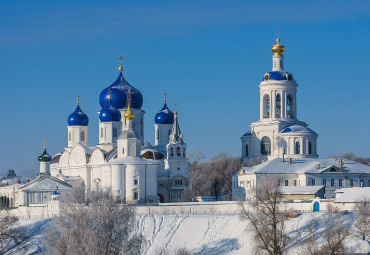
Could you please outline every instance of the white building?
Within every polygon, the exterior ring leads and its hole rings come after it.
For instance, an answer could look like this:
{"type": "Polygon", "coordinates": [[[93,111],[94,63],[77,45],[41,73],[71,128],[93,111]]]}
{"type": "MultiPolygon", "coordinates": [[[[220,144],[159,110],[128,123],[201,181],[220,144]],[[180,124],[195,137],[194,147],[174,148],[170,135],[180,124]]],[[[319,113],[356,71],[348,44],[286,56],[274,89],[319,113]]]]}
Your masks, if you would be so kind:
{"type": "Polygon", "coordinates": [[[317,148],[317,140],[318,134],[308,128],[306,123],[298,120],[297,101],[297,89],[298,85],[294,79],[292,74],[284,71],[283,53],[285,49],[277,40],[277,44],[272,46],[273,58],[273,70],[265,74],[263,80],[260,84],[260,120],[251,124],[251,130],[241,137],[242,145],[242,160],[261,158],[268,161],[252,167],[244,167],[237,173],[232,176],[233,188],[233,200],[248,199],[250,189],[257,186],[262,179],[268,176],[273,176],[281,180],[281,186],[325,186],[324,198],[335,198],[334,192],[337,188],[370,186],[370,166],[363,165],[349,160],[333,159],[318,159],[317,148]]]}
{"type": "Polygon", "coordinates": [[[336,190],[341,188],[362,187],[370,187],[370,167],[353,161],[330,158],[328,159],[313,159],[309,158],[301,159],[283,160],[279,158],[267,161],[252,167],[244,167],[237,173],[232,176],[233,194],[233,200],[247,200],[251,189],[257,186],[262,179],[268,177],[274,177],[280,180],[280,186],[319,186],[323,185],[325,188],[324,198],[334,198],[336,190]]]}
{"type": "Polygon", "coordinates": [[[88,141],[89,136],[88,129],[89,120],[87,115],[81,111],[79,100],[76,109],[68,118],[67,136],[68,144],[64,151],[53,156],[51,163],[51,175],[64,180],[71,179],[82,182],[85,186],[86,192],[103,187],[111,187],[113,191],[122,202],[131,203],[180,202],[184,200],[184,190],[189,184],[189,173],[188,160],[186,156],[186,145],[183,141],[178,122],[177,112],[173,113],[168,109],[165,98],[163,108],[155,115],[155,142],[153,146],[148,142],[144,143],[144,118],[145,112],[141,108],[143,104],[143,97],[140,91],[129,84],[122,75],[122,66],[120,66],[118,79],[111,85],[102,91],[99,98],[102,109],[99,112],[99,143],[95,146],[89,146],[88,141]]]}
{"type": "Polygon", "coordinates": [[[284,58],[283,53],[285,50],[284,46],[279,44],[280,39],[277,39],[277,44],[272,47],[273,57],[273,66],[272,71],[265,74],[262,81],[259,85],[260,89],[260,120],[251,124],[251,131],[246,132],[241,138],[242,146],[242,159],[260,158],[261,157],[269,159],[285,156],[295,158],[317,158],[317,140],[318,134],[308,128],[306,123],[298,120],[297,101],[297,89],[298,85],[291,73],[284,71],[284,58]]]}
{"type": "Polygon", "coordinates": [[[40,172],[36,178],[24,184],[18,182],[15,184],[0,187],[0,197],[6,197],[8,200],[7,205],[8,207],[31,206],[44,206],[48,202],[54,200],[61,193],[72,188],[72,186],[68,183],[50,175],[50,162],[52,159],[50,155],[46,151],[46,146],[44,152],[37,158],[40,163],[40,172]]]}

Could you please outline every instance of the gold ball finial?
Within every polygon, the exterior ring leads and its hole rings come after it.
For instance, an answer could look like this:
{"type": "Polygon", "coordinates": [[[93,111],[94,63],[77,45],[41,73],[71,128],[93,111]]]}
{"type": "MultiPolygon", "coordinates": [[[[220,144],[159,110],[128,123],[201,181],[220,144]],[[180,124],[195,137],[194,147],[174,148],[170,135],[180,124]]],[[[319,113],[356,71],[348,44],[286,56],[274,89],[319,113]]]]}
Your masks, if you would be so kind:
{"type": "Polygon", "coordinates": [[[120,62],[120,65],[118,69],[121,73],[123,71],[122,62],[123,58],[121,55],[119,58],[120,62]]]}
{"type": "Polygon", "coordinates": [[[280,55],[284,55],[283,54],[285,50],[285,47],[283,45],[279,44],[280,42],[280,37],[279,39],[280,33],[279,29],[278,31],[277,29],[276,35],[277,39],[276,40],[277,43],[276,44],[272,46],[271,51],[272,51],[274,56],[280,55]]]}

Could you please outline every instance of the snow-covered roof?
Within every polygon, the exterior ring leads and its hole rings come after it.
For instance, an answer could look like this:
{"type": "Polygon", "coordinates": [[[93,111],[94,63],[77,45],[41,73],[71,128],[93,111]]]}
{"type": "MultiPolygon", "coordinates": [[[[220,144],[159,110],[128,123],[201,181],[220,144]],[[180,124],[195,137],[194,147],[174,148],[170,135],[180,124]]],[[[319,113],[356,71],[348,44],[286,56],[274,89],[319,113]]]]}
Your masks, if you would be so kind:
{"type": "Polygon", "coordinates": [[[243,173],[252,174],[250,173],[267,174],[274,174],[315,173],[320,173],[324,172],[329,171],[333,173],[330,169],[335,168],[337,172],[356,173],[361,173],[370,174],[370,166],[369,166],[345,159],[341,160],[343,161],[342,168],[340,168],[340,159],[334,158],[328,158],[320,159],[312,158],[296,159],[292,159],[292,164],[289,164],[289,160],[287,158],[283,163],[281,158],[277,158],[262,163],[258,165],[251,167],[243,167],[243,173]],[[321,166],[318,168],[317,166],[321,166]]]}
{"type": "Polygon", "coordinates": [[[342,203],[349,202],[357,202],[362,200],[366,200],[370,201],[370,187],[362,187],[364,188],[358,187],[353,187],[351,188],[346,188],[338,189],[334,192],[339,195],[337,195],[338,197],[333,201],[336,202],[342,203]],[[342,193],[343,194],[338,194],[338,193],[342,193]]]}
{"type": "Polygon", "coordinates": [[[139,157],[135,157],[130,156],[126,157],[123,157],[109,160],[109,164],[114,165],[121,165],[125,164],[134,165],[145,165],[154,164],[156,165],[160,163],[154,160],[147,160],[139,157]]]}
{"type": "Polygon", "coordinates": [[[283,186],[280,188],[280,192],[283,194],[315,194],[325,186],[283,186]]]}
{"type": "Polygon", "coordinates": [[[57,178],[47,174],[43,174],[38,176],[39,177],[35,179],[19,187],[19,188],[24,190],[25,191],[53,191],[58,187],[59,191],[61,189],[69,189],[73,187],[69,184],[57,178]]]}
{"type": "Polygon", "coordinates": [[[288,127],[287,127],[282,130],[281,133],[284,134],[303,134],[318,135],[317,133],[310,129],[305,126],[301,125],[293,125],[288,127]]]}

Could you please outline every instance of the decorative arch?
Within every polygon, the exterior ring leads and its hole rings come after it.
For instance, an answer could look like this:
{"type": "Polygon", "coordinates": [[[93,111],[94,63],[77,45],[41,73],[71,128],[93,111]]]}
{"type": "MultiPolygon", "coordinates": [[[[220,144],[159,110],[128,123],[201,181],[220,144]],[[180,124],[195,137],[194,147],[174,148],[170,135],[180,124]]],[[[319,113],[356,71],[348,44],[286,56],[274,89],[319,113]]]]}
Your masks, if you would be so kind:
{"type": "Polygon", "coordinates": [[[103,152],[101,150],[97,149],[95,150],[94,150],[90,158],[90,163],[93,165],[97,165],[104,164],[104,157],[105,157],[103,152]]]}
{"type": "Polygon", "coordinates": [[[261,143],[261,154],[264,155],[271,155],[271,141],[269,137],[265,136],[263,138],[262,136],[261,143]]]}
{"type": "Polygon", "coordinates": [[[177,156],[181,156],[181,149],[182,148],[178,147],[177,146],[176,151],[177,156]]]}
{"type": "Polygon", "coordinates": [[[70,153],[66,151],[62,153],[59,161],[59,166],[67,166],[69,165],[69,161],[70,153]]]}
{"type": "Polygon", "coordinates": [[[87,158],[87,154],[88,154],[85,150],[81,145],[77,146],[71,151],[71,153],[69,159],[69,165],[85,165],[87,162],[88,164],[87,158]]]}

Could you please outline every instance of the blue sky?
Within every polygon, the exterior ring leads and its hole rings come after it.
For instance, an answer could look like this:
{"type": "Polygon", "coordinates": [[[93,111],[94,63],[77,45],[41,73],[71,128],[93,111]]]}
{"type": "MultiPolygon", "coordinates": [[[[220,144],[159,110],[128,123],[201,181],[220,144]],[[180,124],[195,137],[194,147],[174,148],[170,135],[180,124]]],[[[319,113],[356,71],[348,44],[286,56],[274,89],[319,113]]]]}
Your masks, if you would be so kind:
{"type": "Polygon", "coordinates": [[[2,106],[0,160],[0,173],[12,167],[19,172],[38,169],[37,157],[42,151],[42,138],[48,137],[48,151],[52,154],[62,151],[67,143],[67,117],[75,109],[76,94],[80,93],[82,110],[90,116],[89,142],[91,146],[98,142],[98,116],[100,91],[110,85],[118,75],[118,55],[124,56],[124,75],[128,81],[142,92],[144,99],[146,141],[153,143],[154,137],[153,119],[156,112],[162,108],[163,93],[167,91],[169,107],[173,109],[174,102],[178,104],[180,126],[190,151],[203,151],[208,158],[220,151],[240,156],[240,136],[248,130],[250,123],[259,119],[259,83],[265,73],[271,70],[271,49],[276,29],[281,30],[281,43],[286,47],[285,58],[285,69],[293,74],[298,84],[298,118],[308,123],[312,129],[319,133],[318,150],[321,157],[350,151],[359,156],[369,156],[370,127],[370,85],[367,78],[370,71],[370,1],[364,1],[198,1],[183,1],[2,1],[0,11],[0,101],[2,106]]]}

